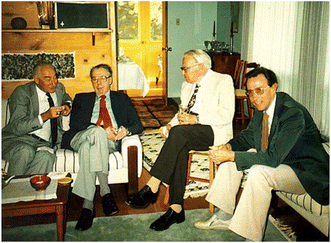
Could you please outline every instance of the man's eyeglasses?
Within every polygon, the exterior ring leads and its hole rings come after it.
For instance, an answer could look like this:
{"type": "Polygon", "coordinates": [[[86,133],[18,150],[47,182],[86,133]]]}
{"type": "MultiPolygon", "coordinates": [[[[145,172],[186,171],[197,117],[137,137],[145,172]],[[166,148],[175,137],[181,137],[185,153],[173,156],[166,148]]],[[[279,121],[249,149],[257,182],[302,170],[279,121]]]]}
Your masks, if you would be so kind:
{"type": "Polygon", "coordinates": [[[195,66],[199,65],[202,63],[197,63],[188,67],[180,67],[180,68],[182,71],[186,71],[191,68],[195,66]]]}
{"type": "Polygon", "coordinates": [[[258,96],[262,96],[265,95],[265,90],[271,87],[269,86],[265,88],[258,88],[254,90],[247,90],[246,93],[247,96],[252,97],[254,93],[258,96]]]}
{"type": "Polygon", "coordinates": [[[111,76],[106,77],[108,76],[103,76],[101,77],[93,77],[91,78],[92,82],[97,82],[99,80],[102,82],[106,82],[111,76]]]}

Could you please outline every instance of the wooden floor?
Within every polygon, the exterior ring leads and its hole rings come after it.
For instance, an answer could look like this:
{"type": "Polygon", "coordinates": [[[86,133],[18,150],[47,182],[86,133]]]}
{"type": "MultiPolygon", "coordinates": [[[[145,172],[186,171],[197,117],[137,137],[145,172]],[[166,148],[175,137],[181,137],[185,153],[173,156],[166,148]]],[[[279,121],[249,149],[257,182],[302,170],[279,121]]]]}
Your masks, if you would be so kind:
{"type": "MultiPolygon", "coordinates": [[[[329,238],[327,238],[297,213],[289,207],[280,204],[280,206],[277,210],[271,209],[271,214],[275,217],[279,218],[286,224],[290,225],[297,234],[297,241],[329,241],[329,238]]],[[[163,204],[166,188],[161,184],[159,197],[156,203],[147,207],[146,209],[134,209],[125,204],[125,199],[127,198],[125,185],[121,184],[119,185],[111,185],[114,194],[119,208],[119,212],[117,215],[139,214],[144,213],[149,213],[165,211],[168,209],[168,206],[163,204]]],[[[25,225],[31,225],[56,222],[55,214],[48,214],[50,215],[17,217],[2,219],[2,227],[13,227],[25,225]]],[[[68,221],[77,221],[79,217],[83,200],[74,194],[71,194],[71,197],[67,206],[67,217],[68,221]]],[[[201,197],[197,198],[188,198],[184,200],[184,209],[187,210],[201,208],[208,208],[208,204],[205,200],[205,197],[201,197]]],[[[95,200],[96,216],[99,217],[105,217],[102,209],[101,198],[98,191],[98,186],[95,200]]],[[[149,179],[150,177],[149,173],[144,169],[142,175],[139,179],[139,189],[143,187],[149,179]]],[[[247,124],[243,126],[237,122],[234,125],[235,136],[243,129],[245,128],[247,124]]]]}

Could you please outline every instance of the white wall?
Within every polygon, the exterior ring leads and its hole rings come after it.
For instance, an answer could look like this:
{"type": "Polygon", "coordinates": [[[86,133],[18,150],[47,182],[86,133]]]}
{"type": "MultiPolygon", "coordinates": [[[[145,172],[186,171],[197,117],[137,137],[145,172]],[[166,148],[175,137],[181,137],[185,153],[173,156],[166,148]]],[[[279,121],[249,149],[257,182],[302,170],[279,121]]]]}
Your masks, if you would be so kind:
{"type": "Polygon", "coordinates": [[[182,76],[180,68],[182,64],[183,53],[188,50],[197,48],[201,49],[205,49],[204,44],[204,40],[211,40],[212,37],[213,25],[214,20],[217,21],[217,2],[180,2],[168,1],[168,46],[172,48],[172,52],[168,52],[168,97],[180,97],[181,86],[184,81],[184,77],[182,76]],[[180,25],[176,25],[176,19],[180,18],[180,25]]]}
{"type": "MultiPolygon", "coordinates": [[[[231,26],[230,1],[216,1],[210,2],[205,1],[201,2],[197,1],[186,2],[182,1],[168,1],[168,47],[172,47],[172,51],[168,53],[168,97],[180,97],[181,85],[184,80],[180,69],[182,61],[183,53],[188,50],[197,48],[205,50],[204,41],[207,40],[212,41],[213,24],[216,20],[216,40],[230,44],[230,28],[231,26]],[[180,19],[180,25],[176,25],[176,19],[180,19]]],[[[234,52],[240,52],[241,48],[241,20],[242,13],[240,12],[239,25],[239,33],[234,33],[234,52]]]]}

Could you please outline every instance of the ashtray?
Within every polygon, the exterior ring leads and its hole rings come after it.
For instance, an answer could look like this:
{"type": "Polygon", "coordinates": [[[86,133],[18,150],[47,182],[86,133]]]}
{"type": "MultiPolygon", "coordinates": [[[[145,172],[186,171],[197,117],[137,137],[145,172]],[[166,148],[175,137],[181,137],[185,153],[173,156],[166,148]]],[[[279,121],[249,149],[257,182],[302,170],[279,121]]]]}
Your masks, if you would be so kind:
{"type": "Polygon", "coordinates": [[[43,175],[35,175],[30,178],[30,183],[33,188],[38,191],[42,191],[46,189],[50,183],[51,182],[51,178],[47,176],[43,175]]]}

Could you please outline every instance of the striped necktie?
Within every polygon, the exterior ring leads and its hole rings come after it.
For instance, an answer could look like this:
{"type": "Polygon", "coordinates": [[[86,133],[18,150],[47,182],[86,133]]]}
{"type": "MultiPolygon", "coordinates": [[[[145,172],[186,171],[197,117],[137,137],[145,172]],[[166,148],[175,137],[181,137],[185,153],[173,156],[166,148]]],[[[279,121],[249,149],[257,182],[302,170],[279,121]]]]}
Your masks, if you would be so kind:
{"type": "Polygon", "coordinates": [[[187,111],[189,112],[190,110],[194,105],[196,101],[196,95],[200,86],[196,84],[195,89],[189,102],[188,101],[187,111]]]}

